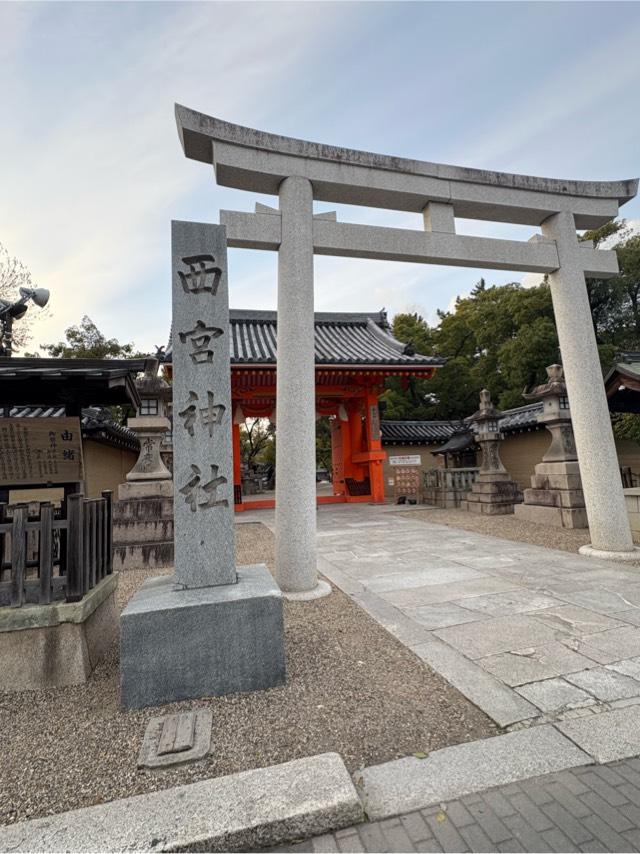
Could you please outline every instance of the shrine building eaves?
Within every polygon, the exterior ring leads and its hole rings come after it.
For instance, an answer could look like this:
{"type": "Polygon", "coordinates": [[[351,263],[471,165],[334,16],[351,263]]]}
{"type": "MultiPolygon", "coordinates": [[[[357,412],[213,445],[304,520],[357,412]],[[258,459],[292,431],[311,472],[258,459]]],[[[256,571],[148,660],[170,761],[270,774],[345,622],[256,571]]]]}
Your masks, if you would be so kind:
{"type": "Polygon", "coordinates": [[[315,200],[421,212],[428,202],[451,204],[457,217],[537,225],[556,212],[569,209],[575,216],[576,229],[597,228],[617,215],[618,207],[636,196],[639,179],[615,181],[592,181],[546,178],[441,164],[344,148],[277,135],[226,122],[177,104],[175,109],[178,130],[185,155],[191,159],[213,164],[219,185],[276,195],[281,182],[291,175],[301,175],[312,181],[315,200]]]}
{"type": "MultiPolygon", "coordinates": [[[[440,357],[417,354],[409,344],[399,341],[392,335],[385,312],[367,313],[316,312],[314,318],[315,342],[315,366],[360,368],[383,367],[405,368],[412,371],[430,371],[443,365],[446,360],[440,357]]],[[[230,361],[233,368],[245,368],[249,366],[275,367],[277,363],[277,313],[273,311],[230,309],[230,361]]],[[[170,361],[172,356],[171,338],[165,356],[165,361],[170,361]]]]}

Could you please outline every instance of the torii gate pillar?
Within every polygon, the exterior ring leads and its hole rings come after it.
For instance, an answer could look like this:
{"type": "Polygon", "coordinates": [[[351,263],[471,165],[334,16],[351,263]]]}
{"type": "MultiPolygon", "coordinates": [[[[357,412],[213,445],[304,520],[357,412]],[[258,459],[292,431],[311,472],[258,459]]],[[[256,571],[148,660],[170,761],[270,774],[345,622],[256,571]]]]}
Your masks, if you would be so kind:
{"type": "Polygon", "coordinates": [[[331,592],[325,582],[318,586],[316,562],[316,465],[313,246],[313,195],[311,182],[304,177],[291,176],[280,183],[281,240],[278,252],[278,291],[276,509],[276,578],[283,593],[291,598],[313,598],[331,592]]]}
{"type": "Polygon", "coordinates": [[[555,320],[561,352],[587,514],[591,543],[581,548],[579,552],[597,557],[636,560],[639,554],[634,549],[622,487],[618,461],[601,370],[583,269],[580,260],[581,247],[577,239],[574,215],[566,210],[550,217],[541,224],[542,235],[556,240],[560,265],[549,277],[555,320]]]}

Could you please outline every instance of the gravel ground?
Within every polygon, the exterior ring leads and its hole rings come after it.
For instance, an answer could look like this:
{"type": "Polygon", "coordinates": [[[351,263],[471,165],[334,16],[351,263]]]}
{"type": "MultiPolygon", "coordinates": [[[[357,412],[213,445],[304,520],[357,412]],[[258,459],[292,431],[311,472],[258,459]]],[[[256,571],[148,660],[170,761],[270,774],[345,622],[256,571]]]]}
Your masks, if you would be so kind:
{"type": "Polygon", "coordinates": [[[416,520],[444,525],[489,535],[508,540],[523,542],[544,547],[576,553],[581,546],[590,542],[588,529],[566,529],[519,520],[514,515],[494,516],[477,515],[463,510],[430,508],[413,511],[409,511],[401,514],[416,520]]]}
{"type": "MultiPolygon", "coordinates": [[[[285,686],[262,692],[180,703],[133,712],[119,711],[117,643],[86,685],[64,689],[0,695],[0,824],[35,817],[328,751],[341,754],[350,770],[414,753],[425,753],[445,746],[496,734],[495,724],[440,677],[433,673],[338,589],[329,597],[309,603],[284,603],[288,678],[285,686]],[[182,769],[154,774],[137,770],[136,759],[149,717],[200,706],[213,709],[213,752],[206,760],[182,769]]],[[[273,562],[273,534],[260,523],[236,525],[238,563],[273,562]]],[[[121,607],[147,576],[161,574],[156,571],[132,571],[121,578],[118,596],[121,607]]]]}

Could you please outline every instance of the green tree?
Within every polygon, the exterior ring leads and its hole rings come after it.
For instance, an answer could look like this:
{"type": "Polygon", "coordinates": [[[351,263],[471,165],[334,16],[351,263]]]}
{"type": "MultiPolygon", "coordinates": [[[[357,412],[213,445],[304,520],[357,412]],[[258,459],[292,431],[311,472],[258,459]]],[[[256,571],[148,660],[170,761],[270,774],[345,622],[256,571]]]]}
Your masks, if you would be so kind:
{"type": "Polygon", "coordinates": [[[247,419],[240,429],[240,437],[241,455],[243,463],[249,467],[259,462],[271,462],[271,453],[274,449],[275,439],[275,427],[264,418],[255,418],[247,419]]]}
{"type": "Polygon", "coordinates": [[[558,347],[549,288],[546,284],[526,289],[517,283],[488,287],[482,279],[467,298],[458,298],[453,312],[438,312],[439,324],[431,329],[419,315],[397,315],[393,323],[394,336],[404,341],[410,336],[417,343],[416,350],[427,355],[438,355],[448,358],[445,366],[437,370],[434,379],[426,381],[415,380],[404,388],[398,380],[389,381],[384,397],[386,403],[385,418],[412,418],[455,419],[467,416],[476,406],[481,387],[488,387],[498,405],[505,409],[521,404],[523,388],[543,380],[545,366],[558,360],[558,347]]]}
{"type": "Polygon", "coordinates": [[[107,339],[88,316],[84,316],[79,325],[70,327],[65,330],[65,340],[54,344],[42,345],[42,349],[46,351],[49,356],[56,358],[104,359],[129,358],[143,357],[148,354],[137,353],[132,343],[121,344],[116,338],[107,339]]]}

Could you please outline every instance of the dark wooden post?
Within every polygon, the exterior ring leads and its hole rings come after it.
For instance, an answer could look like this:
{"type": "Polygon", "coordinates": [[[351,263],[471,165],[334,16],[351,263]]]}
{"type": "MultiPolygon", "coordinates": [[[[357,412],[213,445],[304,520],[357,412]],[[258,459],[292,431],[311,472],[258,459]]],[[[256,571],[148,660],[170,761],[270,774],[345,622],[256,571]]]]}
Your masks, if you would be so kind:
{"type": "Polygon", "coordinates": [[[84,555],[83,494],[74,494],[67,497],[67,548],[66,553],[67,557],[66,564],[66,601],[80,601],[84,594],[84,555]]]}
{"type": "Polygon", "coordinates": [[[13,520],[11,534],[11,566],[12,570],[11,607],[21,607],[25,598],[26,539],[27,504],[18,504],[13,511],[13,520]]]}
{"type": "Polygon", "coordinates": [[[112,533],[112,491],[108,490],[101,493],[105,501],[105,552],[106,556],[105,569],[105,574],[112,574],[113,568],[113,556],[112,533]]]}
{"type": "Polygon", "coordinates": [[[98,584],[104,577],[105,568],[104,535],[104,526],[105,504],[103,499],[96,500],[96,553],[97,557],[96,570],[96,580],[98,584]]]}
{"type": "Polygon", "coordinates": [[[51,503],[47,502],[40,505],[39,546],[39,572],[40,580],[39,603],[44,604],[50,604],[52,597],[53,544],[53,507],[51,503]]]}
{"type": "MultiPolygon", "coordinates": [[[[6,541],[6,535],[0,529],[0,581],[3,581],[3,565],[5,561],[6,541]]],[[[0,503],[0,525],[6,522],[7,516],[7,503],[0,503]]],[[[7,555],[7,559],[10,559],[10,555],[7,555]]]]}

